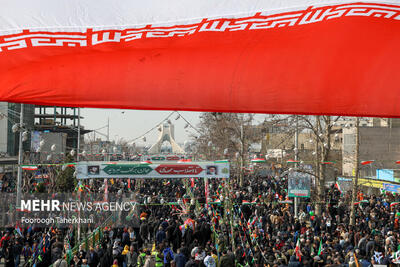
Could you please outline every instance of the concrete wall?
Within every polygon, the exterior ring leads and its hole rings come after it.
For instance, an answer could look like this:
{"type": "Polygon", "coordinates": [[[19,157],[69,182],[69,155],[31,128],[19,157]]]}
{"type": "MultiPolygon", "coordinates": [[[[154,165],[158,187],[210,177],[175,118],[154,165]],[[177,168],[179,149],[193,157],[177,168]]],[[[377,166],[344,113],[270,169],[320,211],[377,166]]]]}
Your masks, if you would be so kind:
{"type": "MultiPolygon", "coordinates": [[[[371,160],[375,160],[375,162],[369,165],[361,166],[360,171],[360,176],[370,176],[375,175],[377,169],[396,169],[400,166],[394,162],[400,159],[400,128],[372,127],[360,127],[360,149],[359,153],[360,161],[371,160]]],[[[352,176],[354,167],[355,139],[355,128],[343,129],[343,175],[347,175],[352,176]]]]}
{"type": "MultiPolygon", "coordinates": [[[[294,134],[282,133],[269,133],[266,137],[266,141],[265,143],[266,149],[277,149],[292,150],[294,147],[294,134]]],[[[304,132],[299,134],[299,150],[303,149],[306,150],[315,150],[315,137],[313,133],[309,132],[304,132]],[[312,142],[309,141],[312,140],[312,142]]],[[[331,148],[334,150],[339,150],[342,148],[341,137],[342,137],[340,131],[336,140],[335,139],[335,134],[331,134],[331,148]]]]}

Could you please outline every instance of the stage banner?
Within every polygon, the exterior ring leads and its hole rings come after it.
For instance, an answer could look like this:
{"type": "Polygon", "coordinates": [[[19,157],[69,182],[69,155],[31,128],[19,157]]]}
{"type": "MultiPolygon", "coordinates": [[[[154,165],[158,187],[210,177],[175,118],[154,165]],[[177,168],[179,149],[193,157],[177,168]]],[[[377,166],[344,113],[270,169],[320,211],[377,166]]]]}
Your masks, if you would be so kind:
{"type": "Polygon", "coordinates": [[[289,197],[304,197],[309,198],[310,196],[310,189],[311,179],[310,175],[305,173],[299,172],[290,172],[288,176],[288,193],[289,197]]]}
{"type": "Polygon", "coordinates": [[[125,162],[112,163],[100,162],[79,162],[76,166],[77,178],[80,179],[103,178],[180,178],[229,178],[229,163],[201,162],[175,163],[153,164],[125,162]]]}
{"type": "Polygon", "coordinates": [[[57,106],[107,108],[257,113],[340,115],[355,116],[400,117],[400,74],[400,2],[396,0],[218,0],[27,0],[0,0],[0,101],[57,106]]]}

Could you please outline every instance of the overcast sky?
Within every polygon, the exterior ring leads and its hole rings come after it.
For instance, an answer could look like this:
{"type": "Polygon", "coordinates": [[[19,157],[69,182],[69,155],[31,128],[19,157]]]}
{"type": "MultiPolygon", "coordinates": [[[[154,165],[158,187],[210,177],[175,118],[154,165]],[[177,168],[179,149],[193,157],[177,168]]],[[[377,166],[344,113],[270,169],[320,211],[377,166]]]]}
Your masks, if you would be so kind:
{"type": "MultiPolygon", "coordinates": [[[[81,108],[81,116],[85,117],[81,123],[87,129],[97,129],[107,125],[107,118],[110,118],[110,140],[113,140],[122,138],[128,141],[138,137],[157,125],[169,115],[173,111],[154,111],[132,110],[106,109],[99,109],[81,108]]],[[[178,114],[174,113],[170,118],[171,122],[175,125],[175,138],[178,143],[182,143],[189,138],[190,133],[194,133],[196,132],[188,127],[186,131],[183,127],[187,124],[182,118],[175,120],[178,114]]],[[[199,123],[199,118],[200,112],[180,112],[189,122],[195,126],[199,123]]],[[[159,131],[156,129],[146,135],[146,144],[153,144],[157,139],[159,131]]],[[[106,135],[107,129],[98,130],[106,135]]],[[[137,140],[136,144],[144,144],[142,140],[137,140]]]]}
{"type": "MultiPolygon", "coordinates": [[[[173,111],[155,111],[133,110],[105,109],[99,109],[81,108],[81,116],[86,117],[82,120],[82,124],[87,129],[97,129],[107,125],[107,118],[110,118],[110,140],[122,139],[129,141],[139,137],[155,126],[160,124],[173,111]]],[[[170,118],[171,122],[175,125],[175,138],[178,143],[182,143],[185,141],[190,139],[190,133],[196,133],[196,131],[190,128],[184,129],[186,122],[181,118],[176,120],[177,114],[175,113],[170,118]]],[[[199,117],[202,112],[184,112],[180,111],[183,117],[187,119],[192,125],[196,127],[200,121],[199,117]]],[[[146,144],[141,140],[135,141],[136,144],[143,144],[150,145],[157,141],[159,132],[156,128],[144,136],[146,136],[146,144]]],[[[264,119],[265,115],[263,114],[257,114],[255,117],[255,123],[259,123],[264,119]]],[[[106,135],[107,129],[98,130],[106,135]]]]}

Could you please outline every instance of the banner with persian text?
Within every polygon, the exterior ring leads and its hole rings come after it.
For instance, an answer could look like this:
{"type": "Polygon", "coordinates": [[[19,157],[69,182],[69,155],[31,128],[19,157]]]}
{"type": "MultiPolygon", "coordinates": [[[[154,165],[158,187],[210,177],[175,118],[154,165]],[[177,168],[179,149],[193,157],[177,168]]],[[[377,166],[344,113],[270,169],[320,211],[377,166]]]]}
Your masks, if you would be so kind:
{"type": "Polygon", "coordinates": [[[205,162],[171,163],[155,164],[123,162],[114,163],[96,162],[79,162],[76,166],[77,178],[80,179],[105,178],[229,178],[229,163],[205,162]]]}

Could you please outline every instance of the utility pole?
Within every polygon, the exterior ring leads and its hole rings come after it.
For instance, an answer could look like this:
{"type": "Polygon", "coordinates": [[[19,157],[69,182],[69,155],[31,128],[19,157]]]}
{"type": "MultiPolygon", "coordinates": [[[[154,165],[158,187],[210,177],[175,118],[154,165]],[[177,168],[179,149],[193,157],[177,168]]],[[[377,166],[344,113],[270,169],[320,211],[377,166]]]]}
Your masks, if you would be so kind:
{"type": "MultiPolygon", "coordinates": [[[[295,138],[295,166],[297,172],[298,166],[299,166],[297,162],[298,160],[298,115],[296,115],[296,121],[295,138]]],[[[294,206],[295,218],[299,217],[298,216],[298,198],[296,197],[294,197],[294,206]]]]}
{"type": "Polygon", "coordinates": [[[81,128],[80,123],[80,108],[78,108],[78,131],[77,136],[78,134],[77,141],[77,162],[79,162],[80,145],[80,132],[81,128]]]}
{"type": "Polygon", "coordinates": [[[16,184],[17,191],[17,202],[16,204],[17,208],[20,208],[21,194],[21,190],[22,172],[22,168],[21,164],[23,163],[23,146],[22,137],[23,139],[22,133],[23,133],[22,129],[24,124],[23,119],[24,121],[24,104],[21,104],[20,111],[20,116],[19,135],[19,143],[18,162],[17,186],[16,184]]]}
{"type": "Polygon", "coordinates": [[[241,142],[241,153],[240,170],[240,179],[239,184],[241,188],[243,185],[243,180],[244,172],[243,174],[244,160],[244,142],[243,138],[244,138],[243,120],[241,120],[240,138],[241,142]]]}
{"type": "Polygon", "coordinates": [[[107,125],[107,143],[109,140],[110,130],[109,126],[110,128],[109,123],[109,118],[108,116],[107,125]]]}
{"type": "MultiPolygon", "coordinates": [[[[80,122],[80,109],[78,106],[78,125],[77,142],[77,162],[79,162],[80,144],[80,127],[81,129],[80,122]]],[[[80,241],[81,237],[81,232],[80,215],[80,209],[78,212],[78,234],[77,232],[78,238],[78,242],[80,241]]],[[[78,189],[78,195],[80,196],[81,194],[81,193],[78,189]]],[[[78,198],[80,199],[80,197],[78,198]]]]}
{"type": "Polygon", "coordinates": [[[354,226],[355,224],[355,206],[354,204],[357,200],[358,186],[359,166],[359,117],[356,117],[356,121],[355,138],[355,176],[353,179],[353,186],[351,203],[350,224],[350,225],[354,226]]]}
{"type": "Polygon", "coordinates": [[[106,154],[107,152],[106,160],[109,161],[110,159],[109,151],[110,147],[110,143],[109,145],[110,140],[109,135],[110,137],[110,129],[109,118],[108,116],[107,125],[107,143],[106,154]]]}
{"type": "Polygon", "coordinates": [[[320,210],[320,184],[321,180],[320,171],[320,163],[319,144],[320,142],[318,132],[319,134],[320,128],[320,116],[316,116],[316,132],[315,153],[316,158],[315,159],[315,164],[316,168],[315,173],[316,186],[317,198],[317,202],[315,206],[316,211],[317,215],[321,215],[319,214],[320,210]]]}

